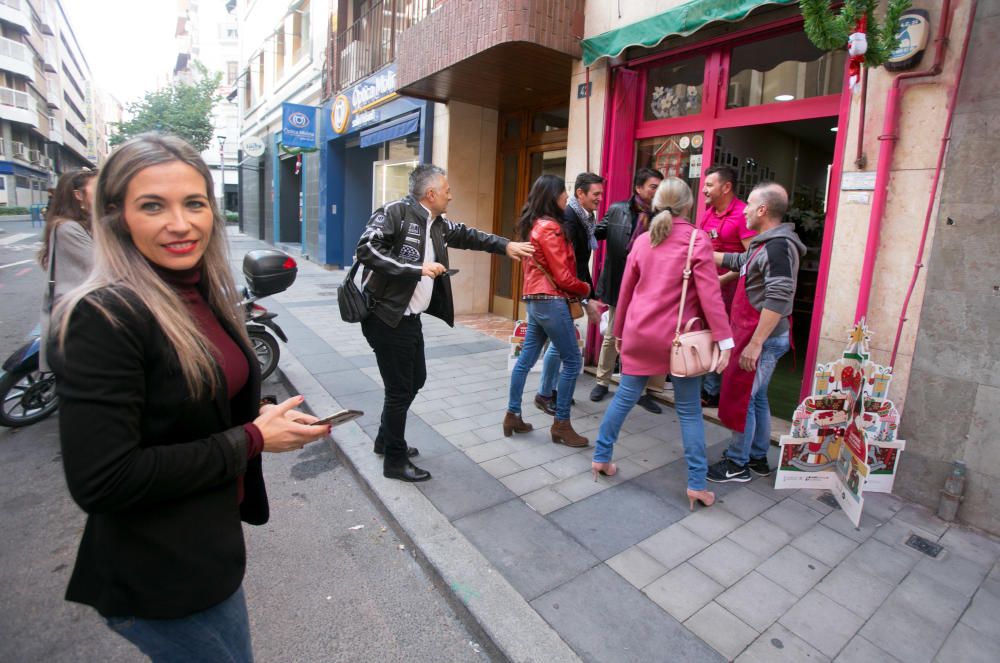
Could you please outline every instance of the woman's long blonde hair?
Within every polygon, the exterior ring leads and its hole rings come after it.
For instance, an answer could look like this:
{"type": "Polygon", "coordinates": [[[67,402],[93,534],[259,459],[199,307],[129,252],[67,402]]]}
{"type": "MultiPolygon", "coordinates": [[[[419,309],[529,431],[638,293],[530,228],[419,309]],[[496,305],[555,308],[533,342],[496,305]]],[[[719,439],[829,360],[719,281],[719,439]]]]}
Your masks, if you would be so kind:
{"type": "Polygon", "coordinates": [[[649,231],[651,246],[656,247],[668,237],[672,229],[674,217],[689,218],[693,205],[693,195],[689,186],[685,181],[675,177],[667,177],[661,181],[658,186],[652,202],[652,209],[655,215],[651,223],[649,231]]]}
{"type": "MultiPolygon", "coordinates": [[[[61,299],[54,314],[59,322],[59,344],[63,347],[72,312],[79,303],[97,290],[104,288],[131,308],[136,299],[150,313],[175,351],[189,392],[198,397],[214,393],[219,386],[217,367],[210,342],[191,315],[188,308],[171,286],[161,278],[134,244],[123,213],[128,185],[137,174],[146,168],[178,161],[194,168],[203,177],[214,224],[201,264],[201,284],[209,307],[227,330],[249,346],[243,319],[238,309],[240,298],[230,270],[224,220],[211,193],[213,188],[211,174],[199,154],[186,141],[174,136],[147,133],[134,137],[118,147],[105,164],[98,179],[93,223],[95,247],[95,264],[89,279],[61,299]],[[123,290],[132,295],[131,300],[123,295],[123,290]]],[[[89,300],[114,324],[120,324],[96,297],[89,300]]]]}

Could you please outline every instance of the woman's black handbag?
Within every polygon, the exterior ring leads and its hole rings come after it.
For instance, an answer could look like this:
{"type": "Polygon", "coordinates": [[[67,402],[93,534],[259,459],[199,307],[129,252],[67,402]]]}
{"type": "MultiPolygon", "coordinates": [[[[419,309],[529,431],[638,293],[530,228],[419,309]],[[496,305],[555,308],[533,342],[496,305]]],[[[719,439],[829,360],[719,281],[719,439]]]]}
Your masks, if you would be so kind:
{"type": "Polygon", "coordinates": [[[364,292],[364,283],[360,289],[354,280],[361,263],[355,261],[351,269],[338,290],[338,302],[342,319],[346,322],[353,323],[361,322],[369,316],[375,304],[364,292]]]}

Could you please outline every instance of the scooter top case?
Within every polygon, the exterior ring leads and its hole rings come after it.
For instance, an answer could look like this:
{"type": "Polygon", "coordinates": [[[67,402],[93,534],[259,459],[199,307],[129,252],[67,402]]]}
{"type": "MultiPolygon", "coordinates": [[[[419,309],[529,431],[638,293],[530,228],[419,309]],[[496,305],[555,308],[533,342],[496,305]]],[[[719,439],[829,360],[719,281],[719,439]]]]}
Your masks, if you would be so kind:
{"type": "Polygon", "coordinates": [[[261,249],[248,252],[243,261],[243,273],[249,288],[250,294],[256,298],[263,298],[287,290],[295,281],[297,274],[297,264],[294,259],[282,251],[273,249],[261,249]]]}

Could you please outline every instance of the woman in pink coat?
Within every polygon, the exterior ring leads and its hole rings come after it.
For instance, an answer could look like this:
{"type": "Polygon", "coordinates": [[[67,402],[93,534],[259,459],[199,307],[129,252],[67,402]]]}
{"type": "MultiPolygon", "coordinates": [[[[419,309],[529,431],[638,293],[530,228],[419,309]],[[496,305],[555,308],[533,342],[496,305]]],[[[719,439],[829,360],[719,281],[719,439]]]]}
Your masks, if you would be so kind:
{"type": "MultiPolygon", "coordinates": [[[[682,328],[693,316],[705,322],[722,349],[718,370],[722,371],[728,362],[733,341],[714,263],[711,242],[705,231],[696,230],[689,219],[693,203],[692,191],[684,181],[670,177],[661,181],[653,200],[654,217],[649,232],[637,238],[627,260],[616,311],[614,332],[622,363],[622,380],[600,426],[592,467],[595,480],[598,474],[614,475],[618,469],[611,461],[613,447],[625,418],[638,400],[649,377],[670,372],[670,349],[674,336],[681,296],[682,280],[691,233],[697,233],[692,258],[692,271],[681,321],[682,328]]],[[[700,399],[701,377],[684,378],[672,377],[677,411],[688,469],[688,500],[692,509],[696,500],[708,507],[715,502],[714,493],[706,490],[707,466],[700,399]]]]}

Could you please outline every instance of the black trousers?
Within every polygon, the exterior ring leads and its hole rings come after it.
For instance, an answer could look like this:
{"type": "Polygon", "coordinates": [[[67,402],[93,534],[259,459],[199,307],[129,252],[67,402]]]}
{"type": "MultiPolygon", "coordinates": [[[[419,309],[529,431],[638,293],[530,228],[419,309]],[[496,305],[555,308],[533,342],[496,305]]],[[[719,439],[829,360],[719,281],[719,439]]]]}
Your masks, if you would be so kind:
{"type": "Polygon", "coordinates": [[[374,351],[385,391],[383,409],[378,436],[384,445],[386,458],[406,456],[407,444],[405,440],[406,421],[408,410],[415,397],[426,381],[426,370],[422,327],[419,315],[403,317],[396,328],[392,328],[372,314],[362,322],[362,330],[367,341],[374,351]]]}

